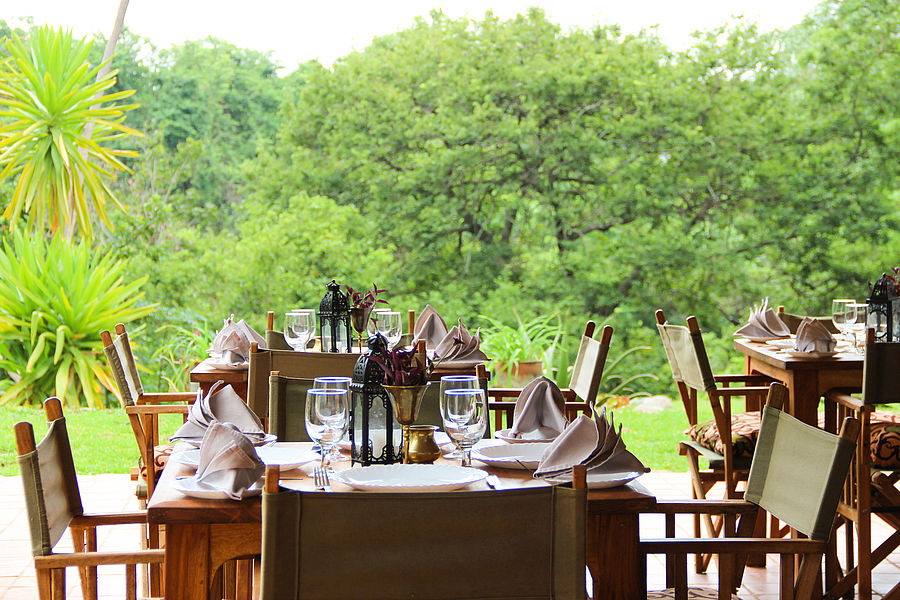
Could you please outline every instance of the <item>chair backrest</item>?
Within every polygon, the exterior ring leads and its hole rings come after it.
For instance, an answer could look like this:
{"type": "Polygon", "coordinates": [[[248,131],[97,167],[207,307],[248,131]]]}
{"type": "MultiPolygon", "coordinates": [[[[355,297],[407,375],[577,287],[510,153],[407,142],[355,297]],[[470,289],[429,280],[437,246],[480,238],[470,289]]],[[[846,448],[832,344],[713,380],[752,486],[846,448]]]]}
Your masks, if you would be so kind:
{"type": "Polygon", "coordinates": [[[593,339],[595,325],[594,321],[587,321],[570,379],[569,386],[581,400],[592,404],[596,398],[609,350],[610,343],[613,331],[612,327],[607,326],[602,329],[600,341],[593,339]]]}
{"type": "Polygon", "coordinates": [[[286,341],[282,331],[276,330],[274,328],[274,311],[267,311],[267,327],[265,333],[265,338],[268,349],[277,350],[292,350],[291,346],[286,341]]]}
{"type": "Polygon", "coordinates": [[[894,403],[900,402],[900,342],[889,342],[877,343],[873,341],[866,344],[863,374],[863,402],[867,405],[894,403]]]}
{"type": "Polygon", "coordinates": [[[104,351],[112,371],[122,406],[133,406],[144,392],[128,336],[123,324],[117,324],[115,328],[116,334],[114,339],[108,331],[101,332],[101,338],[104,344],[104,351]]]}
{"type": "Polygon", "coordinates": [[[656,311],[657,325],[672,373],[675,381],[683,383],[692,389],[705,391],[715,389],[716,385],[706,352],[699,326],[695,317],[688,317],[686,326],[672,325],[666,322],[663,310],[656,311]]]}
{"type": "Polygon", "coordinates": [[[282,375],[288,377],[311,379],[321,376],[341,376],[352,377],[354,367],[359,354],[353,353],[298,352],[281,350],[259,350],[255,344],[251,344],[248,375],[248,405],[260,419],[268,418],[268,408],[269,376],[272,371],[277,371],[282,375]]]}
{"type": "Polygon", "coordinates": [[[763,409],[762,421],[744,499],[756,504],[787,524],[815,540],[827,540],[830,535],[838,502],[855,448],[859,425],[859,420],[847,418],[839,436],[804,423],[780,410],[780,402],[771,402],[774,387],[781,386],[781,399],[787,396],[786,388],[774,382],[770,391],[770,400],[763,409]]]}
{"type": "Polygon", "coordinates": [[[414,598],[421,600],[476,598],[535,599],[583,599],[585,595],[585,548],[586,490],[557,486],[513,490],[436,493],[325,493],[284,490],[263,494],[262,600],[287,599],[327,599],[414,598]]]}
{"type": "Polygon", "coordinates": [[[268,432],[277,436],[280,441],[312,441],[307,432],[305,424],[306,392],[314,386],[314,379],[285,377],[276,371],[271,373],[269,379],[269,394],[268,413],[269,417],[268,432]]]}
{"type": "Polygon", "coordinates": [[[66,530],[72,518],[84,514],[65,420],[62,414],[60,401],[56,397],[45,400],[45,410],[49,424],[48,431],[40,443],[36,444],[32,425],[26,421],[15,424],[15,432],[19,467],[21,474],[34,556],[44,556],[52,554],[52,549],[66,530]]]}
{"type": "MultiPolygon", "coordinates": [[[[796,333],[799,326],[803,321],[807,317],[800,315],[793,314],[785,312],[783,306],[777,306],[777,313],[778,316],[791,333],[796,333]]],[[[811,316],[807,318],[813,319],[825,326],[828,331],[833,334],[840,333],[839,329],[835,325],[831,317],[825,316],[811,316]]]]}

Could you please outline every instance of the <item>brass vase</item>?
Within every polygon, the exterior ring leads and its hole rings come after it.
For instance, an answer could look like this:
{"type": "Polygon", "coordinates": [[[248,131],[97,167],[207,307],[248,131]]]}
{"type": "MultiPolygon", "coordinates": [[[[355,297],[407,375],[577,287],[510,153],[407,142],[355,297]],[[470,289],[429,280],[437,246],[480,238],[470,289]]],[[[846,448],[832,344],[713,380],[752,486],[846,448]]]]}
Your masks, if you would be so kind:
{"type": "Polygon", "coordinates": [[[354,307],[350,308],[350,321],[352,326],[359,336],[359,342],[360,352],[363,352],[363,336],[367,329],[369,318],[374,307],[374,305],[366,307],[354,307]]]}
{"type": "Polygon", "coordinates": [[[414,424],[423,398],[431,383],[427,383],[423,385],[407,386],[398,386],[382,385],[391,400],[394,411],[394,417],[403,427],[403,441],[402,452],[404,464],[409,464],[410,425],[414,424]]]}

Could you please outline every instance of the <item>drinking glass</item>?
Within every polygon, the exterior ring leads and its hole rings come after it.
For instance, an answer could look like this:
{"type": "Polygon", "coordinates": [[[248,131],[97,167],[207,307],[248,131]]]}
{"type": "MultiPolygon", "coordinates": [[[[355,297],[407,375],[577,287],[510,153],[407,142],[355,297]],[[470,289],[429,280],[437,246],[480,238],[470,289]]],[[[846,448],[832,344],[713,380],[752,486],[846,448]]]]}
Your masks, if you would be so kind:
{"type": "Polygon", "coordinates": [[[304,312],[292,312],[285,313],[284,330],[285,341],[296,351],[305,351],[309,340],[313,337],[315,330],[315,318],[314,313],[304,312]]]}
{"type": "Polygon", "coordinates": [[[442,417],[445,430],[459,445],[463,453],[461,466],[471,466],[471,448],[478,440],[482,438],[487,426],[487,405],[484,390],[480,389],[453,389],[446,392],[445,413],[442,417]]]}
{"type": "Polygon", "coordinates": [[[391,349],[399,342],[402,335],[402,324],[400,312],[389,311],[376,314],[376,325],[377,331],[387,339],[389,349],[391,349]]]}
{"type": "MultiPolygon", "coordinates": [[[[460,389],[478,389],[480,388],[477,376],[471,375],[453,375],[451,376],[442,376],[440,383],[440,412],[446,428],[448,423],[447,412],[447,401],[446,394],[449,390],[460,389]]],[[[452,459],[462,459],[464,454],[457,440],[451,436],[455,446],[455,450],[445,456],[445,458],[452,459]]]]}
{"type": "Polygon", "coordinates": [[[853,338],[854,347],[858,353],[863,354],[864,352],[865,333],[867,318],[867,304],[863,303],[857,303],[853,305],[855,312],[855,317],[852,322],[847,318],[848,321],[847,326],[853,338]]]}
{"type": "Polygon", "coordinates": [[[847,304],[856,303],[854,299],[834,299],[832,305],[832,320],[837,329],[846,337],[846,333],[845,329],[847,324],[847,304]]]}
{"type": "MultiPolygon", "coordinates": [[[[350,398],[349,391],[352,380],[350,377],[338,376],[323,376],[314,378],[313,388],[330,390],[332,389],[345,391],[348,395],[348,410],[350,398]]],[[[340,451],[339,445],[335,444],[330,451],[329,461],[334,462],[344,460],[345,456],[340,451]]]]}
{"type": "Polygon", "coordinates": [[[331,450],[347,431],[349,418],[348,392],[340,389],[320,389],[314,388],[307,391],[306,416],[306,429],[309,437],[322,446],[321,459],[321,467],[333,472],[329,458],[331,450]]]}
{"type": "Polygon", "coordinates": [[[391,312],[391,310],[387,308],[374,308],[371,317],[367,324],[367,333],[370,337],[378,332],[376,324],[381,313],[391,312]]]}

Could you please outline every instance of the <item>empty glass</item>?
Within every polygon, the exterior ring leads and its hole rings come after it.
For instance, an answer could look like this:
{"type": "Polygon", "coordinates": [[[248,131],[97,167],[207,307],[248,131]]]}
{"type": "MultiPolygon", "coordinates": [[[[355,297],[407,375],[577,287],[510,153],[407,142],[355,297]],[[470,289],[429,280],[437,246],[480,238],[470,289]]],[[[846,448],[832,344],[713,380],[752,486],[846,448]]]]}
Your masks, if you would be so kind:
{"type": "Polygon", "coordinates": [[[375,315],[375,324],[378,332],[387,339],[389,349],[392,349],[400,340],[402,336],[402,325],[401,316],[399,312],[388,311],[390,312],[381,312],[375,315]]]}
{"type": "Polygon", "coordinates": [[[847,326],[850,333],[853,337],[853,341],[856,351],[861,354],[864,352],[865,338],[865,333],[867,318],[867,304],[863,303],[853,304],[854,314],[854,318],[852,322],[849,319],[849,313],[847,317],[847,326]]]}
{"type": "Polygon", "coordinates": [[[855,299],[834,299],[832,305],[832,319],[836,328],[846,337],[846,331],[848,312],[848,304],[855,304],[855,299]]]}
{"type": "Polygon", "coordinates": [[[463,453],[461,466],[471,466],[471,449],[474,444],[483,437],[487,424],[487,405],[484,390],[480,389],[453,389],[447,391],[442,399],[444,406],[442,417],[445,430],[459,445],[463,453]]]}
{"type": "Polygon", "coordinates": [[[286,342],[296,351],[305,351],[309,341],[314,336],[315,330],[315,313],[294,311],[285,314],[284,329],[284,337],[286,342]]]}
{"type": "Polygon", "coordinates": [[[387,308],[374,308],[371,317],[367,324],[367,333],[370,337],[378,332],[377,328],[376,323],[380,313],[392,312],[387,308]]]}
{"type": "MultiPolygon", "coordinates": [[[[350,397],[349,395],[350,385],[352,381],[351,377],[337,376],[323,376],[314,378],[313,387],[317,389],[333,389],[346,391],[348,395],[348,410],[350,397]]],[[[337,444],[330,450],[329,461],[334,462],[344,460],[346,457],[342,454],[337,444]]]]}
{"type": "MultiPolygon", "coordinates": [[[[447,402],[445,395],[447,391],[457,389],[480,389],[478,378],[473,375],[453,375],[451,376],[442,376],[440,383],[440,409],[442,418],[446,429],[448,421],[446,414],[446,408],[447,402]]],[[[462,459],[464,454],[457,440],[451,434],[451,438],[455,445],[455,450],[444,457],[451,459],[462,459]]]]}
{"type": "Polygon", "coordinates": [[[322,446],[321,459],[321,466],[333,472],[330,464],[330,453],[335,444],[342,439],[348,428],[349,414],[348,391],[340,389],[320,389],[314,388],[307,391],[306,414],[306,429],[309,437],[322,446]]]}

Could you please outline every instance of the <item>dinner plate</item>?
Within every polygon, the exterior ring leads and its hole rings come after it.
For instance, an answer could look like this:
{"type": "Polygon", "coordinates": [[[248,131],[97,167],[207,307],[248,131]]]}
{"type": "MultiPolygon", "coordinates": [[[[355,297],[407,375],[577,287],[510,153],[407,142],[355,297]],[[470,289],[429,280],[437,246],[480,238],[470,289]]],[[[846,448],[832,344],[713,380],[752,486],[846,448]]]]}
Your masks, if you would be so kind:
{"type": "Polygon", "coordinates": [[[237,363],[234,364],[230,363],[225,363],[215,362],[215,359],[209,358],[211,359],[204,360],[203,363],[213,369],[233,371],[245,370],[249,370],[249,362],[237,363]]]}
{"type": "Polygon", "coordinates": [[[397,464],[393,465],[375,465],[339,471],[330,476],[331,481],[337,481],[358,490],[370,491],[449,491],[461,488],[482,480],[489,474],[481,469],[459,467],[451,465],[397,464]]]}
{"type": "MultiPolygon", "coordinates": [[[[587,487],[590,489],[600,489],[616,487],[624,485],[642,475],[644,473],[633,471],[628,472],[608,473],[587,473],[587,487]]],[[[544,479],[551,483],[571,483],[571,472],[567,474],[544,479]]]]}
{"type": "MultiPolygon", "coordinates": [[[[252,444],[257,447],[265,446],[269,446],[277,441],[277,436],[273,434],[265,434],[263,438],[259,441],[254,441],[250,438],[252,444]]],[[[199,448],[203,438],[181,438],[175,441],[183,442],[195,447],[195,448],[199,448]]]]}
{"type": "Polygon", "coordinates": [[[792,350],[785,350],[785,353],[793,357],[802,358],[823,358],[832,357],[839,353],[838,350],[818,352],[815,351],[811,352],[807,352],[792,350]]]}
{"type": "Polygon", "coordinates": [[[751,336],[747,336],[743,334],[738,334],[737,337],[743,337],[747,339],[752,342],[757,342],[766,343],[771,342],[777,340],[785,340],[789,338],[789,336],[776,337],[774,336],[761,337],[751,336]]]}
{"type": "Polygon", "coordinates": [[[536,470],[544,451],[548,448],[547,443],[535,443],[499,444],[476,446],[472,451],[471,457],[492,466],[509,469],[536,470]]]}
{"type": "MultiPolygon", "coordinates": [[[[224,491],[202,485],[192,476],[175,478],[173,484],[173,488],[189,497],[201,499],[216,499],[227,500],[231,499],[224,491]]],[[[264,487],[264,480],[261,479],[248,488],[242,493],[241,498],[245,498],[259,495],[264,487]]]]}
{"type": "Polygon", "coordinates": [[[505,442],[518,444],[525,443],[539,443],[544,444],[552,442],[557,437],[544,437],[540,432],[535,431],[522,434],[524,437],[512,437],[510,434],[511,429],[503,429],[494,432],[495,438],[505,441],[505,442]]]}
{"type": "MultiPolygon", "coordinates": [[[[302,465],[320,458],[318,454],[312,450],[286,446],[281,446],[275,445],[256,448],[260,460],[267,465],[277,465],[282,470],[290,470],[295,469],[302,465]]],[[[175,454],[182,463],[194,467],[199,466],[200,449],[196,448],[175,454]]]]}
{"type": "Polygon", "coordinates": [[[784,350],[792,350],[795,343],[793,339],[787,338],[768,340],[766,343],[768,344],[784,350]]]}

